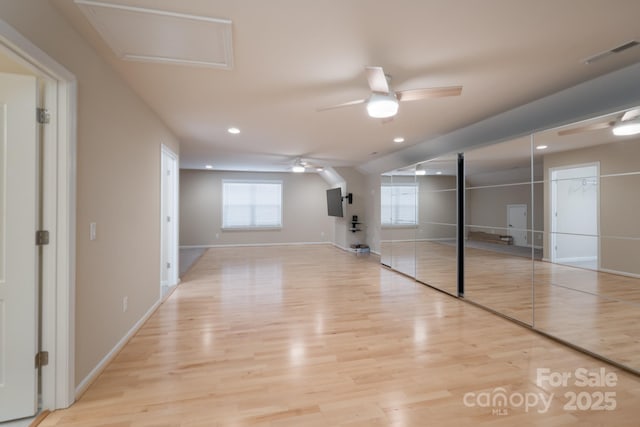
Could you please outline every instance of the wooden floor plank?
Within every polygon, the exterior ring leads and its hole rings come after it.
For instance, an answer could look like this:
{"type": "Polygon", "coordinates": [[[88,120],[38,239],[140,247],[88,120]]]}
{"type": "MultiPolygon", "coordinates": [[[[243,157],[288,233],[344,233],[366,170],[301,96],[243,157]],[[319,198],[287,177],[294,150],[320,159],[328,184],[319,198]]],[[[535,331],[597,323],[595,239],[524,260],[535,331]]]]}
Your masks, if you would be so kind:
{"type": "Polygon", "coordinates": [[[374,256],[356,256],[327,245],[209,249],[183,278],[177,290],[166,300],[76,404],[66,410],[55,411],[42,422],[41,426],[189,426],[392,426],[537,425],[636,425],[640,412],[640,379],[465,302],[436,291],[381,266],[374,256]],[[497,415],[491,407],[465,405],[465,396],[492,393],[503,387],[509,395],[539,393],[552,397],[550,406],[544,414],[512,404],[504,408],[509,414],[497,415]],[[580,366],[594,372],[602,368],[618,377],[614,387],[584,388],[571,383],[565,388],[536,383],[540,367],[556,373],[573,372],[580,366]],[[565,410],[565,392],[615,391],[615,411],[565,410]]]}

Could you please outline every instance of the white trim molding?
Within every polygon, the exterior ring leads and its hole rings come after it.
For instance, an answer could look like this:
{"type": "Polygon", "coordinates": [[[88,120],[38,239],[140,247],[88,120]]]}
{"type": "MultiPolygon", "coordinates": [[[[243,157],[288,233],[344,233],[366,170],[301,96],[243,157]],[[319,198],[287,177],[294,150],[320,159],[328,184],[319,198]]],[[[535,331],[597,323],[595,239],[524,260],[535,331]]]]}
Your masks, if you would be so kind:
{"type": "Polygon", "coordinates": [[[50,243],[43,252],[43,310],[42,349],[49,352],[49,365],[42,368],[42,404],[44,408],[55,409],[68,407],[74,402],[75,396],[74,372],[75,368],[75,272],[76,146],[77,83],[74,75],[0,18],[0,48],[44,81],[47,98],[45,107],[50,110],[53,119],[44,133],[45,142],[44,183],[43,221],[51,236],[50,243]]]}

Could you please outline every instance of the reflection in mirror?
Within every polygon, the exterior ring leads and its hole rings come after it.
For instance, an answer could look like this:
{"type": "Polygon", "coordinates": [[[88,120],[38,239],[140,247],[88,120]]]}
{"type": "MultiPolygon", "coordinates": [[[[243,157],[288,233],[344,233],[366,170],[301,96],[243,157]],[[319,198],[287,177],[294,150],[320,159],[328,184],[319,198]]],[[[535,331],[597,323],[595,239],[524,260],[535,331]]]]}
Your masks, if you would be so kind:
{"type": "Polygon", "coordinates": [[[390,194],[383,189],[388,188],[392,185],[392,178],[391,174],[383,174],[381,177],[381,226],[380,241],[381,263],[387,267],[391,267],[392,261],[392,229],[388,226],[392,223],[391,212],[392,214],[390,194]]]}
{"type": "Polygon", "coordinates": [[[383,182],[381,186],[381,226],[383,235],[390,237],[391,268],[411,277],[415,277],[415,233],[417,225],[417,188],[414,167],[402,169],[391,172],[391,182],[383,182]]]}
{"type": "Polygon", "coordinates": [[[457,225],[457,155],[435,159],[416,166],[416,178],[418,189],[418,227],[416,235],[416,279],[433,287],[437,288],[453,295],[457,295],[457,257],[456,253],[457,225]]]}
{"type": "Polygon", "coordinates": [[[536,304],[535,319],[536,328],[636,370],[640,370],[640,329],[637,324],[640,314],[640,224],[637,213],[640,208],[640,135],[615,136],[613,130],[635,121],[640,114],[638,108],[539,133],[534,136],[535,153],[534,164],[543,170],[543,178],[536,183],[534,192],[541,193],[544,204],[544,222],[536,231],[536,235],[544,236],[543,262],[536,262],[534,279],[536,304]]]}
{"type": "MultiPolygon", "coordinates": [[[[529,325],[533,324],[533,298],[532,289],[533,259],[542,257],[541,242],[533,232],[532,221],[541,221],[542,198],[532,198],[531,138],[527,137],[465,152],[465,280],[465,298],[529,325]]],[[[533,174],[538,175],[540,170],[534,169],[533,174]]]]}

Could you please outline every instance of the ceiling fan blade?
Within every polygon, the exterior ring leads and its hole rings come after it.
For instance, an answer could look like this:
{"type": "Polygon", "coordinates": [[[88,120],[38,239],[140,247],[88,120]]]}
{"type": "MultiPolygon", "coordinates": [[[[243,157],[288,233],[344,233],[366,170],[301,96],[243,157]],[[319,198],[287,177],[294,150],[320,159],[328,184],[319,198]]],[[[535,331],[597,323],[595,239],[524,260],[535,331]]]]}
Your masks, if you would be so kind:
{"type": "Polygon", "coordinates": [[[396,95],[399,101],[411,101],[431,98],[453,96],[459,96],[462,91],[462,86],[450,86],[448,87],[439,87],[418,89],[414,89],[396,92],[396,95]]]}
{"type": "Polygon", "coordinates": [[[361,104],[365,103],[368,99],[358,99],[360,100],[356,100],[330,106],[318,108],[317,110],[318,112],[323,111],[335,109],[345,107],[361,104]]]}
{"type": "Polygon", "coordinates": [[[604,122],[587,125],[563,130],[559,131],[558,134],[559,136],[563,136],[592,131],[609,128],[614,126],[616,122],[614,121],[610,121],[608,122],[604,122]]]}
{"type": "Polygon", "coordinates": [[[389,94],[389,88],[387,78],[382,68],[383,67],[369,67],[371,66],[365,68],[367,75],[369,86],[372,92],[377,93],[389,94]]]}
{"type": "Polygon", "coordinates": [[[629,120],[631,120],[637,117],[640,117],[640,108],[636,108],[625,112],[621,119],[622,122],[629,120]]]}

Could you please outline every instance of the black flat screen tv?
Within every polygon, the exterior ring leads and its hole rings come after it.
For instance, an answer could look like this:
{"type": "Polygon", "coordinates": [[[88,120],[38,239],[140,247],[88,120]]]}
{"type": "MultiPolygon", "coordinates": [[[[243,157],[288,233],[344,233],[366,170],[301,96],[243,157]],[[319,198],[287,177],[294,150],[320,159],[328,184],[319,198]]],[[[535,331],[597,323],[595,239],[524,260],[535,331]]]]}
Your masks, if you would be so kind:
{"type": "Polygon", "coordinates": [[[329,216],[339,217],[343,217],[343,208],[341,188],[339,186],[338,188],[328,189],[327,192],[327,207],[329,216]]]}

